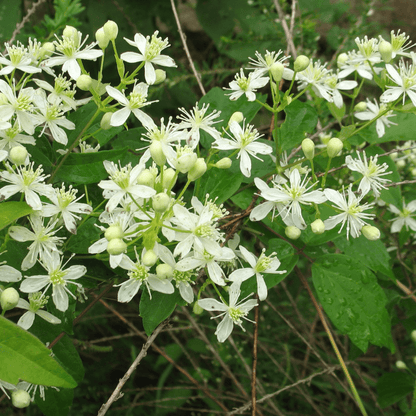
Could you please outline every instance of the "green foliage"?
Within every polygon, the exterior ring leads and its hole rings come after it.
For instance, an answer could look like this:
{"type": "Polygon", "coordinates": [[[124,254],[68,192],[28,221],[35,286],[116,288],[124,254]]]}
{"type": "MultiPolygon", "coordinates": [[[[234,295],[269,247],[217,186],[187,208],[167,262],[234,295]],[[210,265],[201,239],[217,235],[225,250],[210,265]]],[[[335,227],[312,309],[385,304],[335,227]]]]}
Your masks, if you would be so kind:
{"type": "Polygon", "coordinates": [[[0,206],[0,230],[11,224],[18,219],[25,216],[30,214],[34,210],[25,202],[19,202],[11,201],[9,202],[3,202],[0,206]]]}
{"type": "Polygon", "coordinates": [[[412,393],[415,387],[415,381],[413,376],[409,374],[400,372],[394,373],[386,373],[381,376],[377,382],[378,402],[382,408],[390,406],[396,403],[400,400],[404,398],[410,393],[412,393]]]}

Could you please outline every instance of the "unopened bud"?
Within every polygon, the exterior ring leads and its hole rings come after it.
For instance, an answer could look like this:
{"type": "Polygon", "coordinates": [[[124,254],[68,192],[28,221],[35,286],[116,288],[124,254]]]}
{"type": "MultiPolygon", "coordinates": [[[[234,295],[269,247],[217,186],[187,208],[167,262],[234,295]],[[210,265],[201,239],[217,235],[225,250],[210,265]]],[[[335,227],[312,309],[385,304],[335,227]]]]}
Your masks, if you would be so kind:
{"type": "Polygon", "coordinates": [[[397,168],[401,169],[405,167],[406,165],[406,161],[402,159],[400,161],[399,159],[396,163],[397,168]]]}
{"type": "Polygon", "coordinates": [[[111,128],[112,127],[110,123],[111,123],[111,118],[113,114],[114,113],[109,112],[107,113],[105,113],[102,118],[100,124],[100,126],[103,130],[107,130],[111,128]]]}
{"type": "Polygon", "coordinates": [[[238,123],[240,123],[244,120],[244,116],[242,112],[237,111],[232,114],[229,120],[228,125],[230,125],[230,123],[234,121],[238,123]]]}
{"type": "Polygon", "coordinates": [[[369,240],[372,241],[378,240],[380,237],[380,232],[378,228],[373,226],[368,225],[364,225],[361,230],[363,235],[369,240]]]}
{"type": "Polygon", "coordinates": [[[118,26],[114,21],[110,20],[109,20],[104,24],[103,29],[104,31],[109,40],[115,40],[118,34],[118,26]]]}
{"type": "Polygon", "coordinates": [[[407,366],[403,361],[399,360],[397,361],[396,362],[396,367],[399,369],[403,370],[407,369],[407,366]]]}
{"type": "Polygon", "coordinates": [[[159,279],[166,279],[172,277],[173,273],[173,269],[170,265],[163,263],[161,264],[159,264],[156,268],[156,273],[159,279]]]}
{"type": "Polygon", "coordinates": [[[77,86],[80,90],[85,91],[89,91],[89,90],[92,86],[92,79],[89,75],[83,74],[82,74],[77,78],[76,83],[77,86]]]}
{"type": "Polygon", "coordinates": [[[27,158],[28,154],[27,149],[23,146],[19,145],[14,147],[10,150],[9,156],[12,162],[17,165],[21,165],[24,164],[27,158]]]}
{"type": "Polygon", "coordinates": [[[163,188],[166,189],[171,189],[174,185],[176,181],[175,179],[176,175],[174,169],[170,168],[166,169],[165,169],[163,173],[163,188]]]}
{"type": "Polygon", "coordinates": [[[226,169],[230,168],[232,164],[232,160],[230,158],[226,157],[221,159],[215,164],[215,168],[216,167],[220,169],[226,169]]]}
{"type": "Polygon", "coordinates": [[[127,245],[122,239],[118,238],[114,238],[109,241],[107,247],[107,251],[110,255],[114,255],[115,256],[124,253],[127,249],[127,245]]]}
{"type": "Polygon", "coordinates": [[[349,58],[347,54],[346,53],[342,53],[338,56],[337,61],[337,66],[340,67],[345,64],[348,60],[349,58]]]}
{"type": "Polygon", "coordinates": [[[341,140],[337,138],[334,138],[330,139],[327,145],[327,151],[328,157],[333,158],[337,156],[341,152],[343,148],[343,144],[341,140]]]}
{"type": "Polygon", "coordinates": [[[294,63],[294,68],[295,72],[300,72],[304,70],[308,67],[310,63],[310,59],[307,56],[303,55],[299,55],[296,59],[294,63]]]}
{"type": "Polygon", "coordinates": [[[306,159],[311,160],[314,158],[314,154],[315,146],[314,142],[310,139],[309,138],[305,138],[302,142],[301,146],[303,151],[306,158],[306,159]]]}
{"type": "Polygon", "coordinates": [[[325,230],[325,226],[323,221],[320,219],[318,219],[311,223],[311,228],[313,233],[318,235],[323,234],[325,230]]]}
{"type": "Polygon", "coordinates": [[[1,293],[0,300],[0,302],[1,306],[4,311],[7,311],[14,308],[17,304],[19,301],[20,296],[17,290],[11,287],[6,289],[1,293]]]}
{"type": "Polygon", "coordinates": [[[150,187],[153,188],[154,186],[155,180],[154,175],[148,170],[150,169],[144,169],[139,175],[137,179],[137,183],[141,185],[145,185],[150,187]]]}
{"type": "Polygon", "coordinates": [[[301,230],[295,226],[289,226],[285,228],[285,233],[287,237],[293,240],[295,240],[299,238],[301,234],[301,230]]]}
{"type": "Polygon", "coordinates": [[[31,402],[30,394],[27,391],[18,389],[20,390],[14,390],[11,395],[12,403],[16,408],[25,408],[29,406],[31,402]]]}
{"type": "Polygon", "coordinates": [[[166,161],[166,157],[163,151],[162,145],[160,141],[154,140],[151,144],[149,148],[152,157],[155,162],[158,166],[162,166],[164,165],[166,161]]]}
{"type": "Polygon", "coordinates": [[[415,342],[416,344],[416,329],[411,332],[411,337],[414,343],[415,342]]]}
{"type": "Polygon", "coordinates": [[[158,257],[154,251],[152,250],[147,250],[144,254],[142,260],[143,265],[147,266],[148,267],[152,267],[156,262],[158,258],[158,257]]]}
{"type": "Polygon", "coordinates": [[[111,224],[106,230],[104,235],[107,240],[110,241],[116,238],[117,239],[122,239],[124,235],[123,231],[120,225],[116,224],[111,224]]]}
{"type": "Polygon", "coordinates": [[[284,68],[285,68],[283,64],[279,62],[276,62],[270,67],[270,71],[275,82],[278,83],[280,82],[283,76],[284,68]]]}
{"type": "Polygon", "coordinates": [[[393,52],[393,48],[390,42],[388,42],[384,40],[383,40],[379,43],[378,48],[378,50],[381,56],[385,63],[389,63],[391,61],[393,52]]]}
{"type": "Polygon", "coordinates": [[[166,79],[166,73],[164,70],[160,69],[156,69],[155,71],[156,77],[155,81],[153,85],[157,85],[163,83],[166,79]]]}
{"type": "Polygon", "coordinates": [[[367,109],[367,103],[363,101],[362,101],[358,103],[354,106],[354,112],[359,112],[366,111],[367,109]]]}
{"type": "Polygon", "coordinates": [[[197,180],[199,178],[206,172],[207,168],[206,162],[205,162],[204,158],[198,158],[192,168],[189,170],[188,175],[188,180],[193,181],[197,180]]]}
{"type": "Polygon", "coordinates": [[[176,160],[176,167],[178,171],[182,173],[186,173],[193,167],[197,160],[197,155],[193,152],[187,152],[183,154],[176,160]]]}
{"type": "Polygon", "coordinates": [[[67,38],[71,38],[74,42],[76,46],[79,46],[79,35],[77,30],[75,27],[67,25],[63,31],[63,37],[67,38]]]}
{"type": "Polygon", "coordinates": [[[47,58],[51,56],[55,50],[55,47],[53,43],[51,42],[45,42],[42,46],[41,48],[40,55],[43,58],[41,59],[47,58]]]}
{"type": "Polygon", "coordinates": [[[107,48],[108,45],[110,40],[105,32],[103,26],[96,31],[95,36],[98,46],[103,50],[107,48]]]}
{"type": "Polygon", "coordinates": [[[199,302],[195,302],[193,308],[193,312],[197,315],[198,315],[202,314],[204,309],[197,303],[199,302]]]}
{"type": "Polygon", "coordinates": [[[413,177],[415,177],[416,175],[416,168],[412,168],[410,172],[413,177]]]}
{"type": "Polygon", "coordinates": [[[165,212],[169,206],[171,198],[165,193],[158,193],[152,197],[152,204],[153,208],[156,212],[161,213],[165,212]]]}

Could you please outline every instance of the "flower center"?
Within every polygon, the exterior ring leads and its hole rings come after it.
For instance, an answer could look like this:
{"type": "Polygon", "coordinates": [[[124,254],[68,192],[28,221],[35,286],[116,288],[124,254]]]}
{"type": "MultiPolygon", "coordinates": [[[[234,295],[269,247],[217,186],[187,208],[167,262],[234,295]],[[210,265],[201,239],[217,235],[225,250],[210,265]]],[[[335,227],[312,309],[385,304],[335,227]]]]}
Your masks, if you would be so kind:
{"type": "Polygon", "coordinates": [[[54,89],[57,94],[59,94],[64,91],[69,90],[71,86],[71,82],[61,75],[59,75],[56,79],[55,77],[55,82],[54,89]]]}
{"type": "Polygon", "coordinates": [[[59,205],[63,210],[65,208],[76,199],[76,195],[77,191],[76,189],[72,189],[71,185],[68,191],[65,190],[65,186],[63,186],[58,192],[57,196],[59,205]]]}
{"type": "Polygon", "coordinates": [[[207,224],[202,224],[194,229],[194,234],[199,237],[211,237],[213,234],[213,230],[211,225],[207,224]]]}
{"type": "Polygon", "coordinates": [[[255,267],[255,271],[261,273],[268,269],[271,265],[272,261],[272,258],[264,255],[264,253],[263,252],[257,262],[256,266],[255,267]]]}
{"type": "Polygon", "coordinates": [[[248,126],[240,137],[241,143],[243,148],[244,147],[246,146],[255,140],[258,133],[258,131],[251,126],[248,126]]]}
{"type": "Polygon", "coordinates": [[[49,296],[44,296],[43,297],[42,292],[36,292],[29,294],[28,299],[29,297],[29,301],[30,307],[29,305],[29,310],[35,313],[45,305],[48,303],[49,296]]]}
{"type": "Polygon", "coordinates": [[[362,207],[360,207],[358,202],[353,202],[355,203],[350,204],[348,208],[347,214],[353,216],[354,216],[357,214],[362,212],[362,207]]]}
{"type": "Polygon", "coordinates": [[[148,42],[145,54],[145,60],[150,61],[159,55],[162,50],[169,46],[168,41],[167,39],[163,40],[163,39],[157,36],[158,35],[158,31],[156,31],[152,36],[152,37],[149,43],[149,40],[148,42]]]}
{"type": "Polygon", "coordinates": [[[183,272],[176,270],[174,270],[173,273],[173,279],[175,280],[176,284],[177,285],[182,282],[185,283],[193,283],[192,279],[191,278],[194,274],[193,275],[192,271],[187,271],[183,272]]]}
{"type": "Polygon", "coordinates": [[[404,208],[402,212],[399,215],[399,217],[404,218],[406,218],[410,216],[411,212],[412,211],[410,211],[406,208],[404,208]]]}
{"type": "Polygon", "coordinates": [[[146,280],[148,276],[148,271],[147,273],[146,267],[140,264],[136,264],[136,266],[135,270],[128,271],[128,275],[130,279],[144,281],[146,280]]]}
{"type": "Polygon", "coordinates": [[[55,43],[56,47],[56,50],[60,52],[69,58],[71,58],[75,52],[76,52],[79,45],[77,44],[80,42],[75,42],[75,39],[71,37],[65,37],[61,40],[58,41],[60,42],[55,43]]]}
{"type": "Polygon", "coordinates": [[[44,171],[39,167],[35,172],[33,169],[33,165],[30,165],[27,167],[22,168],[22,173],[23,183],[25,187],[29,187],[41,174],[44,171]]]}
{"type": "Polygon", "coordinates": [[[131,166],[129,165],[127,166],[122,168],[112,173],[111,178],[115,184],[117,184],[120,188],[124,190],[128,188],[130,183],[130,178],[131,166]]]}
{"type": "Polygon", "coordinates": [[[8,45],[6,46],[10,60],[13,66],[17,66],[20,63],[27,53],[27,52],[26,48],[12,45],[14,46],[8,47],[8,45]]]}
{"type": "Polygon", "coordinates": [[[134,109],[143,107],[145,102],[147,101],[147,94],[137,91],[133,91],[130,95],[129,98],[130,108],[134,109]]]}
{"type": "Polygon", "coordinates": [[[32,100],[29,94],[23,94],[25,93],[21,94],[20,94],[15,105],[15,110],[18,111],[25,111],[30,112],[32,108],[32,100]]]}
{"type": "Polygon", "coordinates": [[[230,307],[228,310],[228,313],[233,322],[237,324],[241,324],[242,323],[241,318],[245,316],[247,314],[238,308],[234,307],[235,308],[230,307]]]}
{"type": "Polygon", "coordinates": [[[50,273],[50,280],[53,285],[65,285],[66,284],[64,279],[62,278],[67,274],[66,272],[61,270],[62,269],[58,269],[53,271],[50,273]]]}

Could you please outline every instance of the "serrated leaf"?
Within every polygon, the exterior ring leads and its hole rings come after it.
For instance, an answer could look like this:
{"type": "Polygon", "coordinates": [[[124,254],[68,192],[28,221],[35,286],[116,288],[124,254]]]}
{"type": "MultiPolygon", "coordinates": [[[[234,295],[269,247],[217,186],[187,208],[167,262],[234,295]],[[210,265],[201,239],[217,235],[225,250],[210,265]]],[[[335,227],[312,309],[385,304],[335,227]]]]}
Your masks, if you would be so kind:
{"type": "Polygon", "coordinates": [[[55,359],[50,356],[51,352],[40,340],[30,333],[24,330],[4,317],[0,317],[0,379],[13,384],[17,384],[20,379],[34,384],[70,388],[74,388],[78,385],[73,378],[59,365],[55,359]]]}
{"type": "Polygon", "coordinates": [[[34,210],[25,202],[10,201],[6,202],[0,203],[0,230],[6,227],[12,223],[16,220],[24,216],[31,214],[34,210]]]}
{"type": "Polygon", "coordinates": [[[408,394],[412,393],[415,387],[415,381],[413,376],[409,374],[396,372],[397,373],[387,373],[383,374],[377,382],[378,402],[382,408],[390,406],[407,396],[408,394]]]}
{"type": "Polygon", "coordinates": [[[365,353],[369,342],[375,345],[388,347],[394,353],[395,347],[391,335],[390,318],[385,307],[387,299],[374,274],[360,262],[348,256],[339,254],[328,254],[317,259],[312,268],[313,283],[320,301],[329,317],[341,333],[348,335],[353,343],[365,353]]]}

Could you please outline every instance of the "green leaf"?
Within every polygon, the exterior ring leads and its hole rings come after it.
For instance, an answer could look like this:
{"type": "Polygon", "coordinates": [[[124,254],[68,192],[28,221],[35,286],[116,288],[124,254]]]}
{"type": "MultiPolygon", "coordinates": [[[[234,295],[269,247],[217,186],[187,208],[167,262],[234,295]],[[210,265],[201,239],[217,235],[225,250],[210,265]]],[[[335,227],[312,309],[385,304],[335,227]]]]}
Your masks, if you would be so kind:
{"type": "Polygon", "coordinates": [[[382,408],[390,406],[402,399],[412,392],[415,387],[415,381],[413,376],[409,374],[402,372],[398,372],[394,373],[387,373],[383,374],[377,382],[378,402],[382,408]]]}
{"type": "Polygon", "coordinates": [[[100,239],[102,232],[99,228],[95,226],[97,218],[90,217],[80,226],[78,227],[76,235],[71,235],[68,241],[67,246],[67,250],[73,253],[80,254],[88,254],[88,249],[92,244],[100,239]]]}
{"type": "Polygon", "coordinates": [[[286,118],[279,131],[279,143],[281,150],[288,150],[293,148],[300,144],[305,137],[305,132],[311,133],[316,127],[318,119],[316,111],[308,102],[303,102],[296,100],[285,108],[286,118]]]}
{"type": "Polygon", "coordinates": [[[36,394],[35,399],[36,404],[45,416],[65,416],[69,414],[73,401],[74,393],[74,389],[61,389],[58,391],[52,388],[46,390],[45,395],[45,399],[42,399],[39,395],[39,393],[36,394]]]}
{"type": "Polygon", "coordinates": [[[320,301],[331,320],[336,326],[340,332],[349,336],[354,344],[364,352],[367,350],[369,341],[374,345],[388,347],[393,353],[395,348],[391,335],[390,318],[385,307],[387,299],[374,274],[361,263],[353,258],[339,254],[329,254],[318,258],[312,267],[312,273],[313,283],[320,301]]]}
{"type": "Polygon", "coordinates": [[[25,202],[10,201],[8,202],[4,202],[0,204],[0,229],[2,229],[14,222],[16,220],[24,216],[31,214],[33,211],[31,207],[25,202]]]}
{"type": "MultiPolygon", "coordinates": [[[[346,110],[346,108],[345,104],[340,108],[337,107],[334,103],[328,102],[327,103],[328,109],[329,109],[331,113],[338,122],[341,122],[345,114],[346,110]]],[[[340,140],[342,140],[341,137],[340,140]]]]}
{"type": "Polygon", "coordinates": [[[96,183],[108,177],[108,174],[105,169],[103,164],[103,160],[112,161],[116,163],[127,153],[127,148],[105,151],[101,151],[94,153],[73,153],[68,156],[64,163],[58,171],[54,179],[54,182],[71,182],[77,184],[87,184],[96,183]]]}
{"type": "Polygon", "coordinates": [[[13,384],[17,384],[20,379],[35,384],[68,388],[74,388],[78,385],[73,378],[59,365],[55,359],[51,357],[51,351],[36,337],[5,318],[0,316],[0,379],[13,384]]]}
{"type": "Polygon", "coordinates": [[[180,295],[178,291],[172,294],[166,294],[154,291],[151,292],[152,298],[150,299],[147,289],[144,286],[143,289],[139,307],[141,316],[143,320],[143,326],[147,335],[150,336],[156,327],[163,321],[170,316],[175,309],[177,303],[182,303],[180,295]]]}
{"type": "Polygon", "coordinates": [[[21,0],[11,2],[8,0],[0,0],[0,18],[1,22],[0,37],[1,44],[6,41],[10,39],[15,29],[17,24],[22,21],[21,13],[23,6],[21,0]]]}
{"type": "Polygon", "coordinates": [[[238,173],[232,173],[227,170],[222,170],[215,168],[213,168],[202,176],[202,181],[204,185],[202,192],[201,191],[200,196],[203,200],[206,194],[210,194],[210,199],[218,198],[217,200],[217,204],[221,204],[228,200],[239,188],[242,181],[242,175],[238,173]]]}

